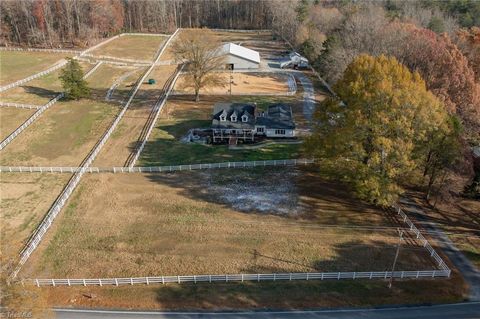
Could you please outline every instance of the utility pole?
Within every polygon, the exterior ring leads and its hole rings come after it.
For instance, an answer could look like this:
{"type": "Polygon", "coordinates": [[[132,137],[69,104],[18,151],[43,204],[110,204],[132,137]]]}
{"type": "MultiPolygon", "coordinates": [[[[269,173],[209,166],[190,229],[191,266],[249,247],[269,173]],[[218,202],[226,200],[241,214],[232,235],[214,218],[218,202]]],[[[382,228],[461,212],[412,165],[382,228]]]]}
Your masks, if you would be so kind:
{"type": "Polygon", "coordinates": [[[389,288],[391,289],[393,282],[393,276],[399,253],[400,249],[403,239],[403,231],[399,229],[397,229],[399,233],[399,240],[397,244],[396,252],[395,257],[393,262],[391,274],[389,282],[388,287],[389,288]]]}
{"type": "Polygon", "coordinates": [[[230,95],[232,95],[232,91],[233,75],[233,68],[231,69],[230,78],[230,84],[229,82],[230,88],[230,95]]]}

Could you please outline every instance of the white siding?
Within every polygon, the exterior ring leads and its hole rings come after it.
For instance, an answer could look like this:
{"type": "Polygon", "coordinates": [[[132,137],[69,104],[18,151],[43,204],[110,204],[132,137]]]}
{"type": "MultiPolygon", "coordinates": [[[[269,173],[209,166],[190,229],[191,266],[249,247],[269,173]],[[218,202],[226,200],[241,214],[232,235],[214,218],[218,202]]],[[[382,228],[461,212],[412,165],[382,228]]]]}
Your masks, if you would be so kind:
{"type": "Polygon", "coordinates": [[[259,68],[259,64],[248,60],[243,59],[239,57],[229,54],[225,56],[225,64],[234,64],[234,68],[235,70],[242,69],[257,69],[259,68]]]}
{"type": "Polygon", "coordinates": [[[266,136],[269,137],[294,137],[295,135],[295,134],[294,130],[290,129],[285,129],[285,134],[277,134],[276,131],[278,130],[274,129],[266,129],[266,136]]]}

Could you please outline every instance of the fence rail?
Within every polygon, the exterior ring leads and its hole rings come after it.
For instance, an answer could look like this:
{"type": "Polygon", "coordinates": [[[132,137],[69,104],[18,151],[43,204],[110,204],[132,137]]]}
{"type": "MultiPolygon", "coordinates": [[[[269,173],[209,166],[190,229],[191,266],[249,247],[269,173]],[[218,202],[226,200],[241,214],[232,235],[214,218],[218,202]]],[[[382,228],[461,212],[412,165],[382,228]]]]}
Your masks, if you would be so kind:
{"type": "Polygon", "coordinates": [[[215,163],[193,164],[163,166],[141,167],[65,167],[46,167],[0,166],[0,172],[17,173],[15,172],[24,173],[76,173],[83,169],[87,173],[150,173],[163,172],[182,171],[207,169],[230,168],[266,167],[269,166],[291,166],[306,165],[314,163],[314,159],[282,159],[280,160],[248,161],[238,162],[225,162],[215,163]]]}
{"type": "Polygon", "coordinates": [[[42,76],[52,72],[66,65],[67,61],[63,59],[63,61],[56,64],[48,69],[23,79],[12,83],[5,86],[0,87],[0,92],[2,92],[30,81],[34,79],[42,76]]]}
{"type": "Polygon", "coordinates": [[[35,52],[44,52],[63,53],[68,53],[79,54],[83,51],[79,50],[61,49],[37,48],[28,48],[8,47],[0,47],[0,51],[16,51],[35,52]]]}
{"type": "MultiPolygon", "coordinates": [[[[46,104],[37,109],[38,110],[13,132],[6,138],[0,143],[0,150],[4,149],[10,142],[31,124],[46,110],[55,103],[59,100],[64,97],[65,94],[63,93],[58,94],[55,98],[51,100],[46,104]]],[[[101,62],[99,62],[86,74],[84,75],[84,79],[88,78],[96,69],[100,66],[101,62]]]]}
{"type": "Polygon", "coordinates": [[[159,60],[162,51],[161,50],[155,60],[138,81],[130,93],[129,98],[120,112],[109,128],[87,156],[82,163],[80,168],[71,178],[47,213],[26,244],[20,254],[20,260],[11,275],[14,279],[18,274],[22,267],[36,248],[55,219],[80,181],[82,176],[90,166],[106,142],[113,132],[124,115],[137,92],[145,79],[154,67],[155,66],[155,62],[159,60]]]}
{"type": "Polygon", "coordinates": [[[38,109],[42,107],[39,105],[24,104],[16,103],[4,102],[0,102],[0,107],[11,107],[29,109],[38,109]]]}
{"type": "Polygon", "coordinates": [[[444,270],[420,270],[418,271],[403,271],[355,272],[288,273],[248,274],[203,275],[169,276],[145,277],[116,278],[80,279],[30,279],[27,283],[33,284],[39,287],[44,286],[112,286],[144,284],[148,285],[151,284],[183,283],[191,282],[195,283],[206,282],[210,283],[215,282],[274,281],[313,280],[342,280],[349,279],[353,280],[358,279],[388,279],[392,277],[400,279],[437,278],[442,278],[449,277],[450,273],[444,270]]]}
{"type": "Polygon", "coordinates": [[[435,251],[408,217],[399,207],[393,206],[397,213],[401,217],[403,222],[409,226],[409,231],[414,233],[431,255],[438,263],[439,269],[423,270],[401,271],[378,271],[356,272],[326,272],[304,273],[280,273],[258,274],[237,274],[203,275],[168,276],[117,278],[98,278],[94,279],[90,278],[76,279],[30,279],[26,282],[38,286],[100,286],[109,285],[113,286],[143,284],[149,285],[150,284],[182,283],[191,282],[195,283],[204,282],[210,283],[215,282],[274,281],[309,280],[327,280],[384,279],[396,278],[401,279],[438,278],[447,278],[451,276],[451,271],[441,258],[435,251]]]}
{"type": "Polygon", "coordinates": [[[145,60],[140,60],[124,58],[120,58],[106,55],[95,55],[87,53],[85,54],[83,54],[82,57],[88,57],[96,59],[104,59],[117,61],[127,63],[150,64],[151,64],[151,61],[145,60]]]}

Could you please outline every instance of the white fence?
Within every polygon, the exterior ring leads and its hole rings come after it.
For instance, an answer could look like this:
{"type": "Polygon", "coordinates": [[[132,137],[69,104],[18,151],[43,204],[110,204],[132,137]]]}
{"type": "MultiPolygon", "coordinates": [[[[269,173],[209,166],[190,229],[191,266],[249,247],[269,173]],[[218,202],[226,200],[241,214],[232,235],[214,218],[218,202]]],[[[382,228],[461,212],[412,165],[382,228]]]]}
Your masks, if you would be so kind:
{"type": "Polygon", "coordinates": [[[34,79],[42,76],[52,72],[66,65],[67,61],[63,59],[63,61],[53,66],[48,69],[18,81],[12,83],[8,85],[0,87],[0,92],[2,92],[30,81],[34,79]]]}
{"type": "Polygon", "coordinates": [[[151,64],[151,61],[145,60],[140,60],[124,58],[120,58],[111,56],[103,55],[96,55],[85,53],[87,54],[83,54],[82,57],[88,57],[96,59],[102,59],[111,60],[127,63],[147,64],[151,64]]]}
{"type": "Polygon", "coordinates": [[[129,167],[134,167],[135,164],[140,156],[151,133],[164,106],[180,74],[183,69],[184,65],[176,72],[176,73],[167,91],[159,102],[155,104],[153,111],[156,112],[153,120],[150,124],[147,132],[141,143],[140,147],[137,149],[132,161],[129,167]]]}
{"type": "Polygon", "coordinates": [[[19,127],[0,143],[0,150],[4,149],[10,142],[24,130],[38,118],[43,112],[60,99],[64,97],[64,93],[60,93],[60,94],[46,104],[40,108],[30,117],[19,127]]]}
{"type": "MultiPolygon", "coordinates": [[[[19,127],[0,143],[0,150],[4,149],[10,142],[24,130],[38,118],[42,113],[59,100],[64,97],[65,93],[61,93],[46,104],[42,106],[29,118],[19,127]]],[[[101,63],[97,63],[87,74],[85,74],[83,78],[85,79],[89,76],[99,67],[101,63]]]]}
{"type": "Polygon", "coordinates": [[[172,35],[170,34],[153,33],[123,33],[123,35],[134,36],[157,36],[168,37],[172,35]]]}
{"type": "Polygon", "coordinates": [[[171,276],[145,277],[117,278],[81,279],[31,279],[27,282],[39,286],[97,286],[114,285],[112,286],[143,284],[149,285],[150,284],[184,283],[191,282],[196,283],[205,282],[209,283],[216,282],[275,281],[310,280],[343,280],[348,279],[352,280],[357,279],[388,279],[392,277],[400,279],[439,278],[448,278],[450,274],[449,271],[441,270],[427,270],[425,271],[403,271],[355,272],[288,273],[250,274],[203,275],[171,276]]]}
{"type": "Polygon", "coordinates": [[[13,107],[17,108],[34,109],[38,109],[42,107],[39,105],[24,104],[16,103],[4,102],[0,102],[0,107],[13,107]]]}
{"type": "Polygon", "coordinates": [[[83,51],[79,50],[61,49],[36,48],[26,48],[6,47],[0,47],[0,51],[16,51],[35,52],[44,52],[63,53],[68,53],[79,54],[83,51]]]}
{"type": "Polygon", "coordinates": [[[80,181],[83,175],[99,153],[101,149],[115,129],[124,115],[135,95],[145,79],[154,67],[154,63],[160,58],[160,53],[154,62],[137,83],[132,92],[128,100],[119,114],[110,127],[105,133],[86,158],[79,169],[68,182],[66,186],[49,210],[21,252],[19,262],[14,271],[12,272],[11,277],[15,279],[22,267],[36,248],[58,214],[61,210],[80,181]]]}
{"type": "Polygon", "coordinates": [[[383,279],[383,280],[392,278],[405,279],[440,278],[447,278],[451,276],[451,271],[441,258],[434,250],[416,227],[402,210],[394,206],[397,213],[409,227],[409,231],[415,234],[437,263],[440,269],[424,270],[402,271],[378,271],[356,272],[284,273],[254,274],[230,274],[208,275],[166,276],[121,278],[73,279],[31,279],[27,282],[39,286],[97,286],[112,285],[117,286],[121,285],[150,284],[182,283],[191,282],[195,283],[204,282],[210,283],[215,282],[274,281],[309,280],[328,280],[383,279]]]}
{"type": "Polygon", "coordinates": [[[227,162],[215,163],[193,164],[178,165],[164,166],[140,167],[86,167],[25,167],[19,166],[15,167],[7,166],[0,166],[0,172],[17,173],[68,173],[70,174],[79,172],[83,169],[85,173],[153,173],[166,172],[183,171],[208,169],[231,168],[245,168],[256,167],[279,166],[296,166],[312,164],[315,162],[314,159],[285,159],[281,160],[246,161],[240,162],[227,162]]]}

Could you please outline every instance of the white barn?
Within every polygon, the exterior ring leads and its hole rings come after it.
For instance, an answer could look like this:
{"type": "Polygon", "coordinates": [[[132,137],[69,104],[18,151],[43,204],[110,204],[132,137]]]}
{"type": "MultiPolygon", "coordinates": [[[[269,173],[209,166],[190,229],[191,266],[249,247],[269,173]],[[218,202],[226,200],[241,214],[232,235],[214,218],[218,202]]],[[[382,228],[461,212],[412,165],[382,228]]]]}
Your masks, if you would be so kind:
{"type": "Polygon", "coordinates": [[[225,68],[231,70],[254,69],[258,69],[260,65],[260,56],[258,52],[241,46],[233,43],[226,43],[220,48],[221,53],[225,55],[225,68]]]}

